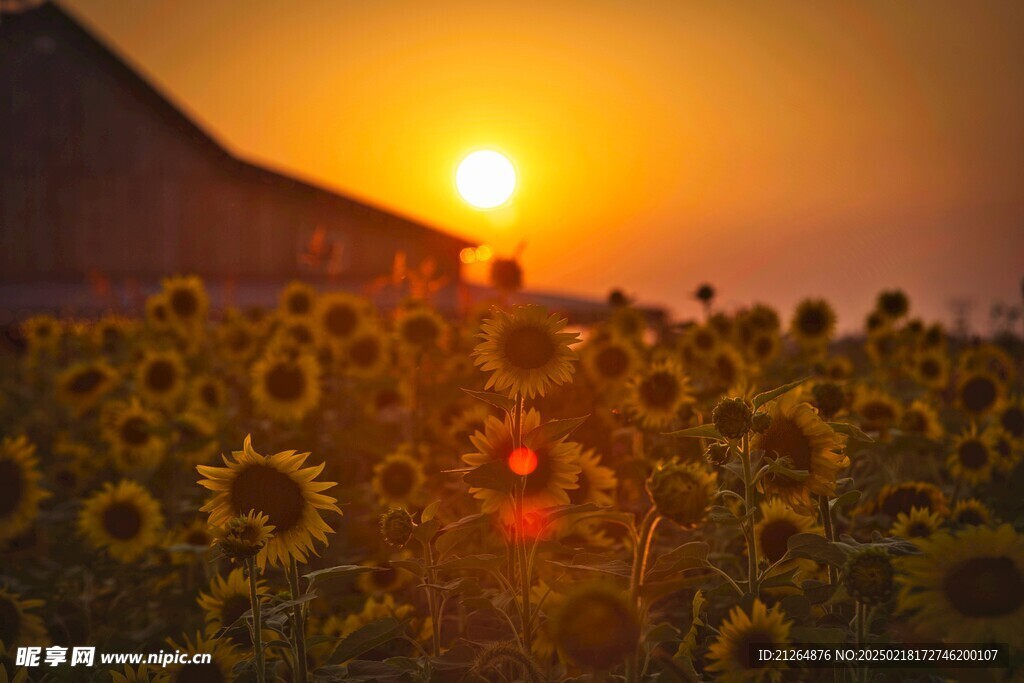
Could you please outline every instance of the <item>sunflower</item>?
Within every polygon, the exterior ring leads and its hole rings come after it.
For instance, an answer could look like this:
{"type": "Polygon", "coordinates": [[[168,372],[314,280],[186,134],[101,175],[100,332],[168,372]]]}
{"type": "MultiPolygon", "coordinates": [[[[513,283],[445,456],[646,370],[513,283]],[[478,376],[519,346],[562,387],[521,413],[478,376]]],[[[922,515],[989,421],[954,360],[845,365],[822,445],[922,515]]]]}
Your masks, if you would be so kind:
{"type": "Polygon", "coordinates": [[[482,340],[471,353],[475,363],[485,372],[492,372],[486,383],[486,388],[531,398],[537,395],[543,396],[548,387],[569,382],[574,369],[572,362],[577,355],[570,347],[579,338],[577,333],[563,332],[568,320],[549,314],[546,308],[536,305],[514,306],[511,312],[495,308],[494,316],[483,323],[479,336],[482,340]]]}
{"type": "Polygon", "coordinates": [[[171,649],[193,655],[202,653],[211,655],[211,663],[195,663],[176,664],[166,667],[170,683],[192,683],[198,681],[205,683],[233,683],[235,666],[245,659],[243,652],[237,648],[229,638],[215,638],[196,632],[193,638],[184,633],[181,645],[168,637],[167,642],[171,649]]]}
{"type": "Polygon", "coordinates": [[[1009,435],[1013,439],[1019,441],[1024,441],[1024,398],[1017,397],[1012,400],[1005,400],[1000,404],[995,412],[995,417],[999,424],[1009,435]]]}
{"type": "Polygon", "coordinates": [[[158,434],[162,421],[157,413],[143,407],[135,397],[129,402],[110,402],[104,407],[102,419],[104,440],[110,445],[116,463],[123,469],[153,466],[163,458],[167,442],[158,434]]]}
{"type": "Polygon", "coordinates": [[[1004,387],[1001,381],[994,375],[987,371],[971,371],[963,374],[957,385],[957,398],[962,408],[969,414],[976,417],[984,415],[993,409],[999,402],[1004,393],[1004,387]]]}
{"type": "Polygon", "coordinates": [[[889,430],[899,424],[902,407],[898,401],[883,390],[859,386],[855,392],[852,407],[853,412],[859,416],[861,428],[866,432],[876,434],[885,439],[888,435],[889,430]]]}
{"type": "Polygon", "coordinates": [[[897,425],[900,431],[906,434],[925,437],[934,441],[940,440],[944,435],[945,431],[936,410],[930,405],[920,400],[915,400],[902,412],[897,425]]]}
{"type": "Polygon", "coordinates": [[[241,314],[228,314],[222,323],[217,326],[214,332],[217,352],[230,362],[243,365],[251,359],[256,351],[259,344],[256,327],[241,314]]]}
{"type": "Polygon", "coordinates": [[[820,347],[827,343],[835,329],[836,315],[831,305],[825,299],[805,299],[797,306],[790,325],[790,331],[794,338],[804,347],[820,347]]]}
{"type": "Polygon", "coordinates": [[[274,536],[256,558],[262,568],[268,559],[272,564],[285,564],[290,557],[304,563],[308,554],[315,551],[313,543],[314,538],[326,544],[326,533],[334,533],[320,516],[320,509],[340,513],[336,499],[320,493],[335,486],[334,482],[314,481],[325,466],[301,467],[310,454],[285,451],[269,456],[258,454],[251,445],[251,437],[247,435],[242,451],[234,451],[232,461],[224,456],[225,468],[197,465],[197,470],[205,478],[197,482],[217,494],[200,509],[210,513],[209,522],[213,527],[225,524],[231,519],[254,510],[268,516],[270,524],[275,527],[274,536]]]}
{"type": "Polygon", "coordinates": [[[173,351],[147,351],[135,371],[135,382],[137,390],[145,402],[156,407],[171,408],[186,389],[186,367],[179,354],[173,351]]]}
{"type": "Polygon", "coordinates": [[[254,364],[251,371],[252,395],[257,410],[267,417],[285,421],[299,421],[318,406],[320,398],[320,368],[316,356],[311,353],[290,354],[270,351],[254,364]]]}
{"type": "MultiPolygon", "coordinates": [[[[528,512],[570,503],[568,489],[576,489],[580,470],[580,445],[562,438],[554,440],[541,437],[531,442],[528,447],[536,459],[536,468],[526,476],[524,507],[528,512]]],[[[461,456],[466,464],[476,467],[489,462],[507,462],[513,456],[514,448],[511,420],[507,417],[503,420],[490,415],[487,420],[483,431],[476,432],[469,438],[478,451],[461,456]]],[[[497,490],[480,488],[470,488],[470,493],[481,502],[483,513],[500,512],[502,518],[507,524],[515,521],[515,512],[510,496],[497,490]]],[[[539,411],[530,408],[522,419],[522,433],[528,435],[542,423],[539,411]]]]}
{"type": "Polygon", "coordinates": [[[582,362],[590,377],[599,386],[620,384],[630,377],[637,368],[639,361],[633,344],[612,336],[587,345],[582,352],[582,362]]]}
{"type": "Polygon", "coordinates": [[[912,372],[918,383],[927,388],[937,391],[941,391],[948,385],[950,373],[949,362],[946,354],[938,350],[928,350],[913,358],[912,372]]]}
{"type": "Polygon", "coordinates": [[[390,454],[374,467],[372,485],[382,506],[410,508],[414,507],[421,497],[425,477],[421,461],[413,457],[414,451],[411,445],[405,444],[395,452],[390,454]]]}
{"type": "Polygon", "coordinates": [[[961,355],[958,361],[959,368],[967,373],[980,372],[989,372],[1003,382],[1011,381],[1015,374],[1016,363],[1013,357],[1003,349],[991,343],[984,343],[978,346],[966,349],[961,355]]]}
{"type": "Polygon", "coordinates": [[[1013,649],[1024,645],[1024,631],[1019,627],[1024,621],[1024,537],[1007,524],[994,529],[978,526],[968,527],[954,534],[941,532],[919,543],[922,554],[902,558],[900,610],[911,614],[911,622],[923,635],[949,642],[978,643],[1009,643],[1013,649]]]}
{"type": "Polygon", "coordinates": [[[772,331],[770,332],[758,332],[744,347],[750,361],[762,365],[768,364],[777,356],[780,349],[780,339],[777,332],[772,331]]]}
{"type": "Polygon", "coordinates": [[[866,512],[883,514],[894,520],[902,513],[908,514],[915,508],[921,508],[929,511],[944,514],[949,510],[945,495],[933,484],[922,482],[904,482],[899,484],[885,486],[879,493],[874,501],[866,507],[866,512]]]}
{"type": "Polygon", "coordinates": [[[347,373],[363,379],[370,379],[380,376],[388,366],[390,359],[390,347],[388,337],[375,326],[367,326],[355,332],[345,345],[341,356],[344,361],[344,367],[347,373]]]}
{"type": "Polygon", "coordinates": [[[653,470],[647,480],[646,487],[650,497],[658,513],[684,528],[694,528],[704,520],[716,494],[717,474],[708,470],[703,463],[672,460],[660,463],[653,470]]]}
{"type": "Polygon", "coordinates": [[[321,339],[327,343],[336,345],[346,343],[364,325],[372,313],[370,302],[358,296],[344,292],[331,292],[320,296],[317,300],[314,315],[321,339]]]}
{"type": "Polygon", "coordinates": [[[245,563],[261,552],[272,538],[275,527],[269,524],[269,516],[251,509],[248,513],[230,518],[224,526],[211,527],[211,534],[217,547],[233,562],[245,563]]]}
{"type": "Polygon", "coordinates": [[[946,461],[947,469],[954,478],[975,485],[991,481],[993,468],[998,464],[999,455],[995,448],[993,433],[989,430],[979,433],[973,425],[972,427],[953,439],[952,450],[946,461]]]}
{"type": "Polygon", "coordinates": [[[0,447],[0,541],[5,541],[15,537],[29,527],[37,515],[41,501],[47,498],[50,494],[38,486],[41,478],[38,459],[35,454],[35,446],[24,436],[17,437],[4,437],[0,447]]]}
{"type": "Polygon", "coordinates": [[[745,385],[747,381],[748,367],[739,351],[732,344],[723,344],[713,355],[708,362],[715,385],[727,389],[745,385]]]}
{"type": "Polygon", "coordinates": [[[396,320],[396,336],[401,345],[414,353],[425,353],[439,349],[443,345],[447,329],[447,325],[441,316],[434,310],[425,306],[418,305],[400,311],[396,320]]]}
{"type": "Polygon", "coordinates": [[[719,628],[719,634],[710,647],[707,655],[709,663],[705,670],[714,673],[714,680],[720,683],[748,683],[767,679],[778,680],[782,674],[779,669],[770,667],[756,668],[750,656],[750,645],[763,645],[768,648],[785,646],[789,643],[792,624],[780,608],[768,609],[764,603],[755,598],[750,613],[737,606],[732,608],[728,617],[719,628]]]}
{"type": "Polygon", "coordinates": [[[284,318],[274,330],[269,347],[279,352],[293,353],[306,352],[312,352],[319,341],[319,330],[315,326],[311,318],[284,318]]]}
{"type": "Polygon", "coordinates": [[[170,531],[167,535],[164,546],[169,549],[178,546],[187,546],[194,550],[169,550],[170,558],[174,564],[189,564],[198,556],[211,548],[214,538],[206,521],[196,517],[193,520],[170,531]]]}
{"type": "Polygon", "coordinates": [[[697,359],[705,359],[711,357],[718,349],[722,341],[720,334],[717,329],[709,325],[693,325],[687,329],[682,341],[683,345],[692,352],[693,357],[697,359]]]}
{"type": "MultiPolygon", "coordinates": [[[[43,601],[36,599],[24,599],[19,595],[0,586],[0,656],[10,653],[12,655],[17,647],[30,646],[42,646],[49,643],[46,628],[41,617],[33,611],[44,605],[43,601]]],[[[0,664],[0,670],[4,665],[0,664]]]]}
{"type": "Polygon", "coordinates": [[[367,413],[372,417],[384,423],[400,423],[411,410],[413,405],[412,387],[409,381],[400,379],[394,382],[387,382],[374,387],[364,393],[364,405],[367,413]]]}
{"type": "Polygon", "coordinates": [[[828,379],[832,381],[843,381],[849,379],[853,374],[854,369],[853,363],[848,356],[841,355],[831,357],[825,361],[823,369],[823,375],[828,379]]]}
{"type": "Polygon", "coordinates": [[[889,320],[897,320],[907,315],[910,307],[907,295],[902,290],[897,289],[893,290],[885,290],[880,292],[877,297],[875,310],[884,317],[889,320]]]}
{"type": "Polygon", "coordinates": [[[835,496],[837,473],[849,465],[849,459],[840,452],[845,442],[845,436],[837,433],[821,419],[809,404],[799,402],[798,393],[791,391],[767,403],[763,410],[772,417],[768,430],[753,436],[751,447],[756,450],[763,450],[769,457],[788,458],[794,470],[805,470],[808,474],[807,479],[799,480],[776,474],[767,475],[762,482],[765,492],[777,495],[797,511],[811,514],[815,508],[811,496],[835,496]]]}
{"type": "Polygon", "coordinates": [[[566,596],[552,613],[550,631],[560,652],[579,666],[592,670],[608,670],[622,662],[635,651],[639,643],[641,627],[636,611],[622,591],[613,586],[596,583],[578,587],[566,596]]]}
{"type": "Polygon", "coordinates": [[[26,319],[21,325],[21,331],[26,341],[30,355],[36,356],[42,353],[55,354],[59,349],[64,327],[61,322],[49,315],[39,314],[26,319]]]}
{"type": "Polygon", "coordinates": [[[602,464],[601,456],[596,453],[594,449],[587,449],[580,452],[579,463],[581,469],[578,480],[578,488],[571,491],[570,496],[571,502],[578,504],[589,503],[605,506],[612,506],[615,501],[615,494],[618,484],[618,480],[614,470],[602,464]]]}
{"type": "Polygon", "coordinates": [[[281,292],[279,302],[279,311],[284,318],[307,318],[312,316],[316,308],[317,296],[316,290],[310,284],[294,281],[286,286],[281,292]]]}
{"type": "Polygon", "coordinates": [[[895,522],[890,530],[889,535],[909,539],[919,539],[928,538],[940,528],[943,522],[943,515],[920,508],[912,508],[910,513],[899,513],[895,522]]]}
{"type": "Polygon", "coordinates": [[[479,402],[474,402],[454,416],[449,423],[447,431],[451,442],[458,448],[463,448],[470,438],[475,432],[484,430],[487,419],[491,416],[492,412],[488,406],[479,402]]]}
{"type": "Polygon", "coordinates": [[[647,328],[647,317],[642,311],[632,306],[622,306],[615,309],[607,321],[607,325],[612,333],[623,338],[641,340],[647,328]]]}
{"type": "MultiPolygon", "coordinates": [[[[245,622],[239,622],[241,616],[251,609],[249,580],[243,567],[239,567],[230,571],[226,578],[215,574],[209,585],[209,593],[200,592],[197,602],[205,614],[206,632],[209,636],[217,635],[223,629],[227,629],[223,635],[241,647],[248,648],[252,646],[250,631],[245,622]]],[[[257,579],[257,598],[261,600],[268,595],[265,582],[257,579]]]]}
{"type": "Polygon", "coordinates": [[[1022,454],[1021,441],[1013,439],[1009,432],[996,424],[991,424],[985,431],[989,434],[998,457],[995,464],[998,471],[1004,474],[1008,474],[1014,471],[1021,460],[1022,454]]]}
{"type": "Polygon", "coordinates": [[[644,428],[655,430],[667,428],[676,419],[681,408],[685,405],[692,404],[695,400],[690,391],[690,383],[679,364],[671,359],[650,364],[631,379],[626,404],[627,409],[636,416],[644,428]]]}
{"type": "Polygon", "coordinates": [[[162,284],[164,297],[169,315],[172,321],[183,328],[190,331],[202,324],[208,313],[209,301],[201,279],[196,276],[177,276],[164,279],[162,284]]]}
{"type": "Polygon", "coordinates": [[[56,379],[56,388],[58,400],[71,408],[77,415],[82,415],[93,407],[109,392],[116,386],[119,380],[119,373],[105,361],[93,361],[75,365],[61,372],[56,379]]]}
{"type": "Polygon", "coordinates": [[[148,326],[153,330],[159,332],[169,331],[172,327],[172,321],[166,297],[163,293],[150,295],[146,300],[144,307],[145,318],[148,326]]]}
{"type": "Polygon", "coordinates": [[[193,380],[190,390],[193,404],[202,410],[215,413],[224,409],[227,402],[226,389],[224,383],[216,377],[206,375],[193,380]]]}
{"type": "MultiPolygon", "coordinates": [[[[802,533],[822,533],[814,518],[799,514],[780,500],[773,498],[760,504],[761,518],[754,526],[755,541],[759,556],[767,559],[770,565],[778,562],[788,553],[788,540],[795,535],[802,533]]],[[[813,561],[795,560],[780,564],[776,571],[787,571],[796,566],[813,566],[813,561]]]]}
{"type": "Polygon", "coordinates": [[[958,501],[950,514],[949,521],[955,526],[986,526],[990,524],[992,520],[992,514],[989,508],[983,503],[976,499],[972,498],[958,501]]]}
{"type": "Polygon", "coordinates": [[[94,348],[102,354],[108,356],[113,356],[124,350],[137,326],[136,321],[113,315],[105,315],[94,324],[91,329],[91,335],[94,348]]]}
{"type": "Polygon", "coordinates": [[[116,484],[110,482],[84,502],[78,517],[78,529],[94,547],[105,548],[109,555],[122,563],[130,563],[144,554],[147,549],[157,544],[164,522],[159,504],[142,485],[129,480],[122,480],[116,484]]]}

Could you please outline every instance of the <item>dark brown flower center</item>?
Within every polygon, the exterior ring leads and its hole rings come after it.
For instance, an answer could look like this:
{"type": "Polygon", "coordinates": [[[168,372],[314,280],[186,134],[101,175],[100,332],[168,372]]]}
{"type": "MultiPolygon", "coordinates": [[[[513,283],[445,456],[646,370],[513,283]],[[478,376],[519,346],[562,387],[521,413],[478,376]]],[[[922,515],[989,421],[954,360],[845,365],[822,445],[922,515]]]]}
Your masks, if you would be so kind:
{"type": "Polygon", "coordinates": [[[956,517],[956,521],[960,524],[970,526],[975,526],[987,523],[987,519],[981,510],[974,507],[964,507],[957,512],[956,517]]]}
{"type": "Polygon", "coordinates": [[[211,383],[206,383],[201,387],[200,396],[205,405],[210,408],[216,408],[220,406],[220,393],[215,385],[211,383]]]}
{"type": "Polygon", "coordinates": [[[170,305],[175,314],[181,318],[190,318],[196,315],[199,307],[199,302],[194,292],[189,289],[180,288],[174,290],[170,298],[170,305]]]}
{"type": "Polygon", "coordinates": [[[142,446],[149,442],[150,438],[149,429],[149,423],[143,418],[139,416],[130,416],[121,424],[120,434],[123,442],[131,446],[136,447],[142,446]]]}
{"type": "Polygon", "coordinates": [[[989,452],[987,447],[982,442],[975,440],[967,440],[962,443],[958,450],[958,456],[963,467],[970,470],[976,470],[985,467],[989,461],[989,452]]]}
{"type": "Polygon", "coordinates": [[[272,366],[265,376],[265,385],[268,392],[274,399],[287,402],[295,401],[304,396],[306,389],[306,378],[300,367],[288,363],[280,362],[272,366]]]}
{"type": "Polygon", "coordinates": [[[617,346],[609,346],[601,349],[597,355],[595,365],[602,376],[607,378],[614,379],[620,378],[628,369],[629,365],[629,358],[627,352],[623,349],[617,346]]]}
{"type": "Polygon", "coordinates": [[[529,326],[524,326],[509,330],[504,345],[504,353],[509,362],[518,369],[531,370],[543,367],[554,358],[556,351],[555,343],[545,329],[529,326]]]}
{"type": "Polygon", "coordinates": [[[288,297],[287,304],[287,308],[289,312],[295,315],[303,315],[308,314],[312,306],[312,300],[306,292],[294,292],[288,297]]]}
{"type": "Polygon", "coordinates": [[[100,386],[106,376],[102,371],[97,368],[91,367],[82,370],[73,375],[68,386],[71,392],[77,394],[87,394],[100,386]]]}
{"type": "Polygon", "coordinates": [[[939,363],[935,359],[927,358],[922,360],[919,366],[919,369],[922,376],[928,379],[935,379],[940,375],[941,367],[939,363]]]}
{"type": "Polygon", "coordinates": [[[324,316],[323,320],[325,329],[333,336],[342,338],[347,337],[356,329],[359,319],[358,315],[354,309],[350,306],[341,304],[337,304],[330,307],[324,316]]]}
{"type": "Polygon", "coordinates": [[[25,484],[22,468],[19,464],[9,459],[1,459],[0,464],[0,519],[16,511],[20,505],[24,494],[25,484]]]}
{"type": "Polygon", "coordinates": [[[943,581],[942,588],[946,598],[958,612],[969,618],[998,618],[1013,614],[1024,604],[1024,576],[1011,558],[1004,556],[983,556],[969,559],[950,572],[943,581]]]}
{"type": "Polygon", "coordinates": [[[789,519],[780,519],[766,524],[761,531],[761,550],[772,564],[781,559],[788,550],[788,539],[801,530],[789,519]]]}
{"type": "Polygon", "coordinates": [[[275,534],[280,535],[293,528],[301,521],[306,502],[299,484],[286,474],[270,466],[257,464],[248,466],[241,470],[231,488],[232,505],[236,513],[245,514],[252,509],[269,516],[269,524],[275,526],[275,534]]]}
{"type": "Polygon", "coordinates": [[[965,382],[961,390],[961,397],[965,406],[969,411],[977,413],[983,412],[992,407],[997,397],[997,389],[992,379],[984,376],[976,376],[965,382]]]}
{"type": "Polygon", "coordinates": [[[158,359],[149,364],[146,370],[145,377],[145,384],[149,389],[158,393],[165,393],[173,389],[176,384],[178,378],[176,366],[171,362],[163,359],[158,359]]]}
{"type": "Polygon", "coordinates": [[[809,306],[801,309],[797,324],[798,328],[805,334],[809,336],[817,336],[823,334],[827,328],[827,324],[828,318],[824,311],[818,306],[809,306]]]}
{"type": "Polygon", "coordinates": [[[115,501],[104,509],[102,519],[103,528],[110,536],[120,541],[133,540],[139,533],[142,527],[142,514],[138,507],[130,501],[115,501]]]}
{"type": "Polygon", "coordinates": [[[349,358],[356,366],[367,367],[372,366],[379,358],[381,354],[381,347],[376,338],[368,336],[359,339],[352,343],[349,348],[349,358]]]}
{"type": "Polygon", "coordinates": [[[671,372],[659,371],[653,373],[643,380],[639,386],[639,394],[642,401],[645,406],[657,409],[666,409],[676,404],[680,391],[680,386],[676,377],[671,372]]]}
{"type": "MultiPolygon", "coordinates": [[[[786,457],[791,461],[793,469],[800,470],[811,470],[811,445],[807,437],[796,423],[792,419],[778,414],[772,421],[762,440],[762,447],[766,453],[773,454],[778,457],[786,457]]],[[[800,486],[801,482],[785,477],[778,477],[772,476],[772,483],[778,486],[800,486]]]]}

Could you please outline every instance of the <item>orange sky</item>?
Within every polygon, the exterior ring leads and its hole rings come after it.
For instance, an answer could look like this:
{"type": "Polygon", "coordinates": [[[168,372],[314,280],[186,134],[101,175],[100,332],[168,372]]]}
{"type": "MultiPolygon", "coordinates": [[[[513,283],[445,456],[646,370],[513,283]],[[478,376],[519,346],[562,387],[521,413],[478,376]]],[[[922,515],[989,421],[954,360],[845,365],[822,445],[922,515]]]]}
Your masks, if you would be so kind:
{"type": "Polygon", "coordinates": [[[234,152],[407,214],[510,253],[522,240],[528,287],[604,296],[613,285],[686,316],[697,311],[689,293],[704,279],[716,284],[726,307],[761,299],[788,310],[801,295],[825,296],[836,302],[845,329],[859,324],[878,288],[903,286],[926,317],[948,316],[947,302],[954,297],[976,300],[975,323],[983,323],[991,300],[1018,301],[1024,267],[1024,12],[1022,2],[622,2],[340,1],[64,0],[73,9],[234,152]],[[521,182],[511,206],[494,212],[472,210],[454,192],[454,167],[466,152],[481,145],[503,150],[517,166],[521,182]]]}

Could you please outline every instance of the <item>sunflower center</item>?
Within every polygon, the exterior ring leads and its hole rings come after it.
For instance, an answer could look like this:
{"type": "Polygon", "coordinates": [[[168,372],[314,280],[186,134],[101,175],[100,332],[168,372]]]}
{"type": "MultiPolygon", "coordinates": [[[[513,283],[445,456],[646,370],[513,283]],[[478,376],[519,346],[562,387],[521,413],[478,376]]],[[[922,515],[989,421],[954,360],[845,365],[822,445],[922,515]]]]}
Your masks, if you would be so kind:
{"type": "Polygon", "coordinates": [[[981,442],[974,440],[969,440],[961,444],[958,450],[959,459],[963,467],[970,470],[975,470],[980,469],[986,466],[989,460],[988,448],[981,442]]]}
{"type": "Polygon", "coordinates": [[[772,339],[768,337],[760,337],[755,340],[754,347],[755,355],[760,358],[764,358],[771,354],[774,347],[774,344],[772,339]]]}
{"type": "MultiPolygon", "coordinates": [[[[785,457],[789,458],[794,469],[801,470],[810,470],[811,460],[811,446],[807,437],[796,423],[792,419],[779,415],[771,423],[764,436],[763,447],[766,453],[773,453],[780,457],[785,457]]],[[[802,483],[788,478],[784,481],[798,485],[802,483]]]]}
{"type": "Polygon", "coordinates": [[[276,363],[267,373],[265,379],[265,385],[268,391],[275,399],[288,402],[295,401],[304,395],[306,388],[306,377],[298,366],[285,363],[276,363]]]}
{"type": "Polygon", "coordinates": [[[979,376],[970,379],[964,384],[961,390],[961,396],[965,406],[969,410],[976,413],[985,411],[993,405],[997,396],[997,390],[995,384],[990,378],[979,376]]]}
{"type": "Polygon", "coordinates": [[[219,406],[220,402],[220,395],[216,388],[213,384],[207,383],[202,386],[200,394],[202,400],[209,408],[215,408],[219,406]]]}
{"type": "Polygon", "coordinates": [[[761,628],[753,627],[746,631],[737,639],[735,652],[736,658],[736,662],[744,669],[750,669],[754,666],[751,657],[751,646],[764,645],[769,645],[776,642],[774,635],[767,630],[761,628]]]}
{"type": "Polygon", "coordinates": [[[801,312],[798,324],[801,331],[806,334],[812,336],[816,336],[821,334],[826,330],[827,320],[825,313],[819,308],[815,307],[808,307],[801,312]]]}
{"type": "Polygon", "coordinates": [[[175,679],[176,683],[222,683],[226,680],[219,667],[214,663],[208,663],[204,664],[188,664],[184,666],[178,671],[175,679]]]}
{"type": "Polygon", "coordinates": [[[22,500],[25,484],[22,469],[17,463],[9,459],[0,460],[0,520],[17,510],[22,500]]]}
{"type": "Polygon", "coordinates": [[[938,377],[940,373],[940,366],[938,362],[933,359],[929,358],[922,361],[920,365],[920,371],[923,376],[928,379],[934,379],[938,377]]]}
{"type": "Polygon", "coordinates": [[[1012,406],[1004,411],[1000,417],[1000,424],[1005,429],[1015,438],[1019,438],[1024,436],[1024,409],[1018,406],[1012,406]]]}
{"type": "Polygon", "coordinates": [[[696,333],[694,337],[694,343],[697,348],[703,351],[706,351],[714,348],[716,337],[707,330],[701,330],[696,333]]]}
{"type": "Polygon", "coordinates": [[[405,463],[390,463],[383,471],[381,475],[381,484],[382,488],[389,497],[396,498],[405,498],[411,491],[415,482],[415,477],[411,468],[405,463]]]}
{"type": "Polygon", "coordinates": [[[103,527],[108,534],[119,541],[134,539],[139,533],[142,527],[142,516],[137,506],[127,501],[118,501],[107,506],[103,513],[103,527]]]}
{"type": "Polygon", "coordinates": [[[310,298],[306,293],[300,292],[294,292],[288,299],[287,309],[293,314],[298,315],[305,315],[311,310],[312,302],[310,298]]]}
{"type": "Polygon", "coordinates": [[[330,334],[336,337],[348,337],[355,329],[358,322],[358,317],[355,311],[351,307],[343,305],[334,305],[327,311],[323,321],[326,329],[330,334]]]}
{"type": "Polygon", "coordinates": [[[504,347],[504,354],[512,365],[520,369],[529,370],[541,368],[553,359],[556,351],[556,347],[550,336],[545,330],[534,327],[519,327],[508,332],[504,347]]]}
{"type": "Polygon", "coordinates": [[[987,518],[979,509],[972,507],[964,507],[956,515],[956,521],[963,525],[975,526],[983,524],[987,522],[987,518]]]}
{"type": "Polygon", "coordinates": [[[298,524],[301,520],[305,506],[305,500],[301,486],[287,474],[267,465],[249,465],[239,473],[231,489],[231,496],[234,509],[240,514],[244,514],[251,510],[261,512],[269,517],[269,524],[276,527],[275,534],[281,535],[298,524]]]}
{"type": "Polygon", "coordinates": [[[402,328],[405,339],[411,343],[423,347],[428,346],[434,343],[440,335],[440,331],[435,321],[426,316],[416,316],[406,321],[402,328]]]}
{"type": "Polygon", "coordinates": [[[602,376],[610,378],[619,378],[625,373],[629,365],[627,353],[622,349],[616,346],[612,346],[603,349],[598,353],[595,364],[602,376]]]}
{"type": "Polygon", "coordinates": [[[639,386],[639,394],[646,406],[654,408],[668,408],[675,404],[680,388],[677,380],[672,374],[665,372],[655,372],[645,379],[639,386]]]}
{"type": "Polygon", "coordinates": [[[800,531],[798,527],[790,520],[783,519],[768,523],[763,528],[761,534],[761,549],[769,561],[773,563],[781,559],[788,550],[788,539],[800,531]]]}
{"type": "Polygon", "coordinates": [[[139,416],[131,416],[126,419],[121,426],[120,433],[122,440],[128,445],[137,447],[144,445],[149,441],[150,437],[148,429],[148,422],[143,418],[139,416]]]}
{"type": "Polygon", "coordinates": [[[97,388],[101,383],[105,376],[103,372],[96,368],[87,368],[75,374],[72,378],[69,384],[69,388],[72,393],[79,394],[86,394],[97,388]]]}
{"type": "Polygon", "coordinates": [[[385,410],[401,403],[401,395],[396,390],[390,389],[384,389],[376,393],[374,404],[378,411],[385,410]]]}
{"type": "Polygon", "coordinates": [[[1011,558],[1004,556],[982,556],[969,559],[950,572],[943,581],[943,593],[957,611],[970,618],[998,618],[1012,614],[1024,604],[1024,576],[1011,558]]]}
{"type": "Polygon", "coordinates": [[[933,530],[930,524],[923,521],[916,521],[907,527],[907,535],[911,538],[926,538],[930,536],[933,530]]]}
{"type": "Polygon", "coordinates": [[[351,345],[349,349],[349,356],[354,364],[365,367],[373,365],[379,357],[381,349],[379,345],[375,339],[371,337],[365,337],[358,340],[351,345]]]}
{"type": "Polygon", "coordinates": [[[157,360],[150,364],[147,369],[145,377],[146,386],[152,390],[161,393],[165,393],[174,387],[177,379],[177,372],[175,367],[171,362],[164,360],[157,360]]]}
{"type": "Polygon", "coordinates": [[[185,289],[177,289],[172,294],[170,298],[170,306],[177,316],[183,318],[188,318],[192,317],[197,313],[199,305],[196,296],[192,291],[185,289]]]}
{"type": "Polygon", "coordinates": [[[12,647],[18,638],[22,619],[20,611],[17,606],[11,598],[4,596],[0,596],[0,642],[4,642],[8,647],[12,647]]]}

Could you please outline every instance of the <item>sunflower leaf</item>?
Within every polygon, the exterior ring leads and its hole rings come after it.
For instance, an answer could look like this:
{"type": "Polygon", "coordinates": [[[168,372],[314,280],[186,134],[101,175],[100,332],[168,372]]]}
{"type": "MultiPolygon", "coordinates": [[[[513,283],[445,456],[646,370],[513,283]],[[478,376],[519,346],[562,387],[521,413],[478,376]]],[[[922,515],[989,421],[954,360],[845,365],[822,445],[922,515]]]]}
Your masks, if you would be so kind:
{"type": "Polygon", "coordinates": [[[457,546],[464,541],[476,531],[476,525],[469,525],[452,528],[450,531],[444,531],[437,538],[435,542],[435,547],[438,552],[438,558],[442,559],[452,550],[457,546]]]}
{"type": "Polygon", "coordinates": [[[700,567],[706,565],[710,547],[706,542],[695,541],[681,545],[659,557],[652,568],[647,574],[645,580],[656,581],[685,570],[700,567]]]}
{"type": "Polygon", "coordinates": [[[806,381],[810,377],[805,377],[801,379],[781,386],[769,391],[761,393],[755,396],[752,402],[753,407],[755,410],[768,402],[785,394],[799,386],[806,381]]]}
{"type": "Polygon", "coordinates": [[[599,505],[592,503],[585,503],[583,504],[571,504],[551,507],[540,510],[539,511],[543,518],[545,526],[568,515],[587,513],[599,511],[607,509],[599,505]]]}
{"type": "Polygon", "coordinates": [[[859,490],[853,490],[847,492],[836,498],[829,501],[829,505],[830,509],[842,508],[857,505],[860,501],[862,495],[859,490]]]}
{"type": "Polygon", "coordinates": [[[470,486],[476,488],[496,490],[501,492],[508,493],[512,491],[514,483],[514,476],[505,461],[491,461],[483,464],[466,473],[463,477],[463,481],[470,486]]]}
{"type": "Polygon", "coordinates": [[[565,562],[554,560],[546,560],[550,564],[568,569],[575,569],[599,572],[627,578],[631,576],[631,568],[629,564],[621,560],[608,558],[603,555],[594,553],[578,553],[571,562],[565,562]]]}
{"type": "Polygon", "coordinates": [[[426,506],[421,513],[421,523],[424,523],[428,522],[434,518],[442,501],[438,500],[426,506]]]}
{"type": "Polygon", "coordinates": [[[835,431],[856,440],[869,443],[875,441],[855,425],[848,423],[829,422],[828,425],[835,431]]]}
{"type": "Polygon", "coordinates": [[[709,438],[719,440],[725,440],[712,423],[709,423],[689,428],[665,433],[665,435],[670,436],[698,438],[709,438]]]}
{"type": "Polygon", "coordinates": [[[354,565],[341,565],[318,570],[302,575],[312,583],[317,580],[323,580],[356,575],[383,570],[381,567],[354,565]]]}
{"type": "Polygon", "coordinates": [[[412,533],[413,537],[424,544],[428,544],[434,537],[437,533],[441,525],[437,519],[432,519],[415,527],[412,533]]]}
{"type": "Polygon", "coordinates": [[[511,414],[515,407],[515,401],[511,398],[505,395],[492,392],[480,391],[476,391],[463,388],[462,391],[474,398],[497,408],[507,413],[511,414]]]}
{"type": "Polygon", "coordinates": [[[502,555],[486,554],[479,554],[462,557],[458,557],[439,563],[433,567],[438,570],[456,570],[479,569],[488,571],[501,568],[505,563],[505,557],[502,555]]]}
{"type": "Polygon", "coordinates": [[[566,438],[590,416],[553,420],[547,422],[533,429],[523,437],[523,444],[532,449],[546,442],[551,443],[556,443],[566,438]]]}
{"type": "Polygon", "coordinates": [[[397,560],[390,560],[389,564],[396,568],[404,569],[420,577],[425,576],[426,571],[422,560],[416,559],[401,559],[397,560]]]}
{"type": "Polygon", "coordinates": [[[393,639],[402,635],[405,629],[405,624],[392,617],[385,617],[374,621],[360,628],[342,640],[338,645],[329,659],[328,664],[339,664],[350,660],[393,639]]]}

